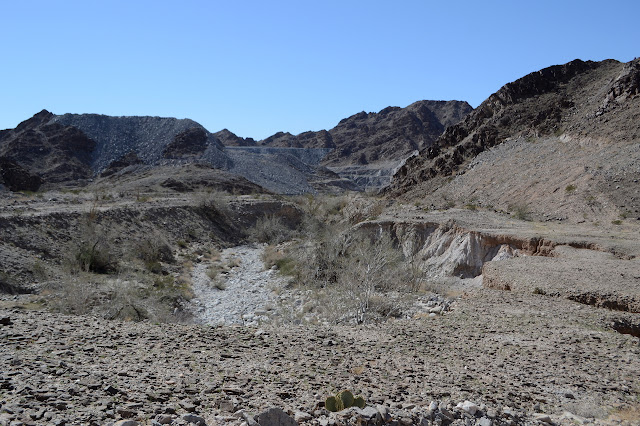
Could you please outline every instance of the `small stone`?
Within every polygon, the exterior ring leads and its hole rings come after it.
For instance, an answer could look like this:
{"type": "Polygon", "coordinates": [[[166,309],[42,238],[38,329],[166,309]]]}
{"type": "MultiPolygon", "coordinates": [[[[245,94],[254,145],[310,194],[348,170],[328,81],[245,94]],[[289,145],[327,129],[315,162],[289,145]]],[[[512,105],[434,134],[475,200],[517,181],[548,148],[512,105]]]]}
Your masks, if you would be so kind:
{"type": "Polygon", "coordinates": [[[125,418],[129,418],[134,416],[136,413],[134,410],[126,407],[118,407],[116,410],[117,413],[121,416],[125,418]]]}
{"type": "Polygon", "coordinates": [[[503,413],[510,417],[515,417],[516,415],[515,411],[511,408],[507,406],[506,406],[504,407],[503,408],[503,413]]]}
{"type": "Polygon", "coordinates": [[[160,424],[171,424],[175,418],[175,416],[166,414],[160,414],[156,416],[155,421],[160,424]]]}
{"type": "Polygon", "coordinates": [[[553,423],[549,415],[541,413],[539,413],[534,415],[534,419],[540,422],[551,424],[553,423]]]}
{"type": "Polygon", "coordinates": [[[454,416],[448,409],[444,407],[440,407],[440,413],[446,418],[451,421],[455,420],[454,419],[454,416]]]}
{"type": "Polygon", "coordinates": [[[572,413],[568,411],[563,412],[563,417],[570,420],[575,423],[580,424],[585,424],[589,423],[589,420],[585,418],[572,413]]]}
{"type": "Polygon", "coordinates": [[[258,424],[254,418],[249,414],[243,411],[242,414],[242,416],[248,426],[258,426],[258,424]]]}
{"type": "Polygon", "coordinates": [[[455,407],[457,408],[463,410],[473,416],[478,411],[479,407],[474,403],[470,401],[467,400],[459,404],[455,407]]]}
{"type": "Polygon", "coordinates": [[[486,417],[482,417],[476,421],[476,426],[492,426],[492,421],[486,417]]]}
{"type": "Polygon", "coordinates": [[[0,325],[7,326],[12,324],[10,317],[0,317],[0,325]]]}
{"type": "Polygon", "coordinates": [[[280,408],[275,407],[264,411],[254,417],[255,421],[261,426],[270,426],[274,425],[285,426],[298,426],[294,419],[287,414],[280,408]]]}
{"type": "MultiPolygon", "coordinates": [[[[186,411],[190,413],[191,413],[195,412],[196,408],[196,406],[190,402],[188,401],[180,401],[179,403],[182,408],[186,411]]],[[[233,412],[233,410],[228,411],[231,412],[233,412]]]]}
{"type": "Polygon", "coordinates": [[[428,410],[432,412],[436,411],[438,408],[438,403],[435,401],[431,401],[431,403],[429,405],[428,410]]]}
{"type": "Polygon", "coordinates": [[[294,420],[298,423],[299,423],[313,419],[312,418],[312,416],[308,413],[300,411],[296,411],[294,415],[294,420]]]}
{"type": "Polygon", "coordinates": [[[201,417],[197,415],[189,413],[190,414],[185,414],[180,418],[184,421],[190,424],[195,424],[201,426],[206,426],[206,421],[201,417]]]}
{"type": "Polygon", "coordinates": [[[369,419],[373,419],[377,417],[378,416],[382,416],[378,409],[375,408],[370,406],[367,406],[363,409],[359,409],[359,414],[364,418],[369,419]]]}
{"type": "Polygon", "coordinates": [[[110,385],[108,385],[102,390],[107,393],[111,395],[115,395],[119,393],[120,391],[116,388],[110,385]]]}
{"type": "Polygon", "coordinates": [[[219,403],[219,409],[224,412],[232,413],[235,412],[236,407],[232,400],[221,400],[219,403]]]}
{"type": "Polygon", "coordinates": [[[404,426],[409,426],[413,425],[413,421],[411,417],[402,417],[399,419],[399,423],[404,426]]]}
{"type": "Polygon", "coordinates": [[[121,420],[114,423],[114,426],[139,426],[140,424],[139,422],[132,420],[121,420]]]}
{"type": "Polygon", "coordinates": [[[390,418],[389,410],[386,406],[380,404],[376,405],[376,409],[381,416],[384,421],[386,422],[391,419],[390,418]]]}

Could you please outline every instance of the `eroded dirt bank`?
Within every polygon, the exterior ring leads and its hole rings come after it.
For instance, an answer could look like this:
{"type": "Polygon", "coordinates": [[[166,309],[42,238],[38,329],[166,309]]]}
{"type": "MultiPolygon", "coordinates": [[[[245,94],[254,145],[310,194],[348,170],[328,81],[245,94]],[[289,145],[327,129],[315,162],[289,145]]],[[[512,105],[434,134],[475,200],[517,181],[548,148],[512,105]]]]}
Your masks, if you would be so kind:
{"type": "MultiPolygon", "coordinates": [[[[462,278],[481,277],[484,287],[549,297],[554,296],[612,310],[640,313],[640,262],[638,258],[639,244],[634,235],[637,230],[597,229],[586,227],[571,229],[522,221],[505,221],[504,226],[498,226],[499,215],[486,213],[453,210],[446,213],[435,212],[430,214],[404,212],[359,224],[368,233],[388,232],[402,248],[405,255],[414,259],[429,279],[439,279],[446,276],[462,278]]],[[[640,318],[633,317],[631,322],[640,323],[640,318]]]]}

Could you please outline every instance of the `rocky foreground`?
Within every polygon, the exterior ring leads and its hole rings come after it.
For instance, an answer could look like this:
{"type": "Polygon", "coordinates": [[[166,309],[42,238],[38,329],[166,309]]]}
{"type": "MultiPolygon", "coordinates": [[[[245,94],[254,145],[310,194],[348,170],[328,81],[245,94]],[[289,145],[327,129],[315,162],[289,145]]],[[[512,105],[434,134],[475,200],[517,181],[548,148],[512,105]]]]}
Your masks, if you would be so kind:
{"type": "Polygon", "coordinates": [[[552,297],[482,289],[463,294],[450,312],[443,315],[364,326],[220,327],[171,324],[112,322],[94,317],[64,316],[16,307],[26,301],[7,297],[0,303],[0,424],[208,424],[304,424],[315,425],[352,424],[442,424],[479,425],[523,424],[639,424],[640,347],[636,338],[611,329],[612,312],[552,297]],[[368,406],[331,414],[323,408],[325,398],[345,388],[365,398],[368,406]]]}

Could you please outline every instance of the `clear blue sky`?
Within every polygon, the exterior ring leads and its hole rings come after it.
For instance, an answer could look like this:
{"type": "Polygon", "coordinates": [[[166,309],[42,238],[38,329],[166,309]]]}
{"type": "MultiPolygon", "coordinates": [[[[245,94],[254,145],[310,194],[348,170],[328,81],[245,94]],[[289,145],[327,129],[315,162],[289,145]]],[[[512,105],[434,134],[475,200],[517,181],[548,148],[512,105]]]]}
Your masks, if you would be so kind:
{"type": "Polygon", "coordinates": [[[0,0],[0,129],[10,128],[44,108],[54,112],[168,116],[194,119],[213,132],[226,128],[241,136],[261,139],[281,130],[296,133],[334,127],[340,119],[361,111],[378,111],[387,106],[405,106],[420,99],[465,100],[475,107],[506,83],[538,69],[578,58],[596,60],[611,58],[626,62],[640,55],[640,0],[576,1],[550,0],[522,1],[401,1],[264,0],[256,1],[135,1],[58,1],[0,0]]]}

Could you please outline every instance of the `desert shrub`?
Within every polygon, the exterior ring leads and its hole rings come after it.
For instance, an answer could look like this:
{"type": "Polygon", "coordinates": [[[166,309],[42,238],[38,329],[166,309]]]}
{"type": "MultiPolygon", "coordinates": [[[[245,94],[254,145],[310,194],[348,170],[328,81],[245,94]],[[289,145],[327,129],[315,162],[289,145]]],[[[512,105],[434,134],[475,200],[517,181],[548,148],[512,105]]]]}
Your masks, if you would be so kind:
{"type": "Polygon", "coordinates": [[[249,238],[253,241],[272,244],[279,244],[290,239],[293,235],[293,231],[286,226],[279,217],[271,215],[266,215],[256,221],[255,225],[248,230],[249,238]]]}
{"type": "Polygon", "coordinates": [[[296,276],[298,271],[298,265],[294,258],[288,256],[282,251],[270,245],[266,247],[262,254],[261,258],[267,270],[275,266],[279,270],[281,274],[285,275],[296,276]]]}
{"type": "Polygon", "coordinates": [[[397,272],[403,261],[402,253],[394,248],[390,237],[386,234],[380,234],[373,238],[366,236],[360,236],[354,239],[341,261],[341,269],[338,279],[338,285],[349,297],[353,302],[353,315],[357,323],[365,323],[370,313],[372,299],[377,292],[386,292],[399,285],[397,272]]]}
{"type": "Polygon", "coordinates": [[[190,284],[187,280],[177,279],[170,275],[153,277],[153,281],[149,281],[148,276],[141,276],[137,274],[125,274],[110,282],[106,291],[108,300],[99,307],[105,317],[109,319],[120,319],[130,321],[141,321],[147,319],[160,322],[175,322],[180,320],[179,315],[184,302],[192,297],[190,284]]]}
{"type": "Polygon", "coordinates": [[[344,225],[336,225],[317,235],[315,241],[295,247],[297,263],[295,264],[298,281],[316,292],[324,311],[336,311],[339,315],[332,314],[338,322],[349,321],[364,323],[377,318],[399,315],[408,301],[396,296],[413,291],[419,286],[418,277],[419,271],[409,260],[405,259],[400,249],[394,246],[390,236],[386,233],[377,232],[373,235],[367,231],[355,231],[344,225]],[[388,303],[382,303],[388,297],[388,303]]]}
{"type": "Polygon", "coordinates": [[[226,192],[217,190],[213,190],[208,192],[196,195],[198,198],[197,203],[201,211],[211,220],[216,220],[225,219],[231,217],[233,212],[230,203],[230,194],[226,192]]]}
{"type": "Polygon", "coordinates": [[[213,265],[207,268],[206,274],[210,280],[209,285],[219,290],[226,290],[226,286],[225,282],[221,279],[220,274],[219,266],[213,265]]]}
{"type": "Polygon", "coordinates": [[[48,278],[48,274],[45,265],[42,261],[38,259],[38,260],[34,261],[33,265],[32,266],[32,272],[34,277],[39,280],[45,280],[48,278]]]}
{"type": "Polygon", "coordinates": [[[568,193],[574,192],[577,188],[574,184],[570,184],[565,187],[565,191],[568,193]]]}
{"type": "Polygon", "coordinates": [[[104,273],[103,274],[114,272],[116,268],[116,262],[112,258],[108,244],[104,240],[98,239],[92,239],[92,240],[82,242],[77,248],[75,254],[75,260],[80,269],[86,272],[104,273]]]}
{"type": "Polygon", "coordinates": [[[348,222],[352,224],[356,224],[366,220],[370,220],[378,218],[385,208],[385,202],[381,200],[370,197],[363,197],[361,196],[348,201],[342,210],[343,215],[348,222]]]}
{"type": "Polygon", "coordinates": [[[112,273],[116,271],[118,267],[117,259],[113,256],[110,243],[110,239],[104,228],[96,222],[96,216],[90,212],[79,221],[79,232],[71,246],[67,260],[68,266],[72,275],[81,271],[98,273],[103,274],[112,273]]]}
{"type": "Polygon", "coordinates": [[[51,306],[54,310],[62,313],[80,315],[89,313],[95,305],[99,303],[100,299],[100,295],[97,282],[92,279],[91,275],[85,272],[69,277],[61,282],[55,292],[55,296],[51,302],[51,306]]]}
{"type": "Polygon", "coordinates": [[[137,282],[119,278],[112,282],[108,291],[109,303],[102,306],[106,310],[104,314],[107,319],[119,319],[129,321],[140,321],[148,319],[152,316],[149,306],[153,304],[151,297],[147,294],[139,287],[137,282]]]}
{"type": "Polygon", "coordinates": [[[208,277],[212,280],[216,280],[218,278],[219,274],[219,273],[218,269],[214,266],[210,266],[207,270],[206,273],[208,277]]]}
{"type": "Polygon", "coordinates": [[[513,217],[520,220],[529,221],[531,220],[531,216],[529,208],[526,204],[520,203],[515,204],[511,204],[508,206],[508,210],[513,213],[513,217]]]}
{"type": "Polygon", "coordinates": [[[133,244],[133,249],[137,258],[143,262],[147,270],[153,273],[158,274],[162,272],[162,266],[161,262],[173,263],[175,261],[171,247],[165,239],[158,233],[153,233],[138,241],[133,244]]]}

